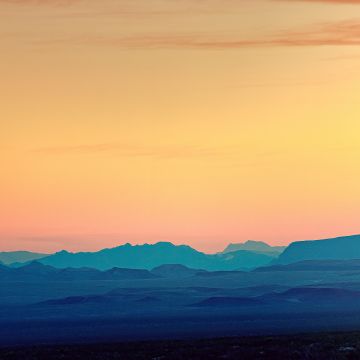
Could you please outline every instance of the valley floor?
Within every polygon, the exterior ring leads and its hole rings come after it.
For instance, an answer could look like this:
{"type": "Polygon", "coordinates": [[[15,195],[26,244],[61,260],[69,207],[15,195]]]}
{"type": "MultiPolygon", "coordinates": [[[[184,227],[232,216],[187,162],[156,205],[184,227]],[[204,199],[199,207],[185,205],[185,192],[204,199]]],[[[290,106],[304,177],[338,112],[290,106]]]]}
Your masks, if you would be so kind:
{"type": "Polygon", "coordinates": [[[0,360],[106,360],[110,359],[133,360],[141,359],[162,360],[171,360],[184,359],[188,360],[217,359],[250,359],[278,359],[295,360],[312,359],[316,360],[356,359],[360,359],[360,332],[352,332],[348,333],[319,333],[299,335],[283,336],[249,337],[220,338],[212,339],[174,341],[176,340],[120,343],[46,346],[7,348],[0,348],[0,360]]]}
{"type": "Polygon", "coordinates": [[[15,280],[9,275],[13,271],[5,268],[4,277],[0,284],[0,348],[18,347],[13,351],[1,351],[0,359],[120,359],[160,359],[223,358],[251,358],[276,358],[277,352],[287,354],[284,359],[296,358],[296,348],[300,346],[301,359],[322,358],[304,355],[302,351],[322,352],[337,351],[336,356],[357,356],[357,342],[348,344],[348,340],[339,340],[335,347],[330,346],[332,338],[327,335],[316,340],[304,336],[298,342],[290,334],[303,333],[360,331],[360,269],[352,267],[348,264],[326,264],[310,263],[277,269],[272,267],[250,272],[243,271],[194,273],[188,268],[186,274],[179,272],[135,279],[133,270],[118,270],[111,272],[123,277],[109,280],[88,278],[94,271],[84,268],[74,277],[53,279],[42,275],[49,269],[36,264],[22,270],[15,280]],[[120,343],[119,345],[107,345],[110,355],[102,356],[105,351],[101,345],[70,347],[61,345],[73,343],[120,343]],[[245,336],[274,336],[288,334],[288,341],[283,338],[238,338],[245,336]],[[228,340],[194,341],[203,338],[224,339],[234,337],[228,340]],[[56,348],[34,347],[47,345],[60,346],[56,348]],[[178,338],[185,342],[173,342],[178,338]],[[36,358],[34,351],[40,352],[36,358]]]}

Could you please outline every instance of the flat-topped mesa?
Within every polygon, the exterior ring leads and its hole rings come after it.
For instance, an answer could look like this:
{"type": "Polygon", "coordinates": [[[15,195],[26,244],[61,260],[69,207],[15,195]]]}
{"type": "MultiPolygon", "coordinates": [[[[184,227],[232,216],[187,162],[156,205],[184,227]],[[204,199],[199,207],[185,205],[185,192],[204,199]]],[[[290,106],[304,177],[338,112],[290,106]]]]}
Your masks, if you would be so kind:
{"type": "Polygon", "coordinates": [[[318,240],[313,240],[293,242],[279,257],[276,262],[280,264],[288,264],[306,260],[343,260],[360,259],[360,235],[351,235],[353,236],[348,236],[318,240]]]}
{"type": "Polygon", "coordinates": [[[275,254],[277,253],[279,254],[286,248],[282,246],[272,246],[262,241],[259,241],[249,240],[243,243],[231,243],[224,249],[223,253],[227,253],[241,250],[254,251],[262,253],[271,253],[275,254]]]}

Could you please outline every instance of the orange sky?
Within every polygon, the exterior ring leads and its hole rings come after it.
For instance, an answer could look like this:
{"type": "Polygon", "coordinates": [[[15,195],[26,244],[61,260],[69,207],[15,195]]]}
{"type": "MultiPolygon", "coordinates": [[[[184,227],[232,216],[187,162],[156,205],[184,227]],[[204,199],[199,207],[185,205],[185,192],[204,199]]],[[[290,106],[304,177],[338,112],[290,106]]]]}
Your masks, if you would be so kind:
{"type": "Polygon", "coordinates": [[[360,233],[360,28],[360,1],[238,0],[0,0],[0,165],[0,250],[26,249],[39,251],[74,250],[94,250],[127,242],[138,243],[162,241],[185,243],[208,252],[220,250],[228,243],[254,239],[282,245],[294,240],[360,233]]]}

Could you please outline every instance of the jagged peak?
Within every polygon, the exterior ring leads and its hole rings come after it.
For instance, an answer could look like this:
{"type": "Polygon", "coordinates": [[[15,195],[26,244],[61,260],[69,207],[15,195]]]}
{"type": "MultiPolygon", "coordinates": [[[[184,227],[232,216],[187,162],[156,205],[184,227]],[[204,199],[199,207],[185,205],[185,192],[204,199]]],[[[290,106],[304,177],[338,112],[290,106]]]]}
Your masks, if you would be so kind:
{"type": "Polygon", "coordinates": [[[69,254],[71,253],[66,250],[62,250],[57,252],[54,254],[59,255],[64,255],[69,254]]]}

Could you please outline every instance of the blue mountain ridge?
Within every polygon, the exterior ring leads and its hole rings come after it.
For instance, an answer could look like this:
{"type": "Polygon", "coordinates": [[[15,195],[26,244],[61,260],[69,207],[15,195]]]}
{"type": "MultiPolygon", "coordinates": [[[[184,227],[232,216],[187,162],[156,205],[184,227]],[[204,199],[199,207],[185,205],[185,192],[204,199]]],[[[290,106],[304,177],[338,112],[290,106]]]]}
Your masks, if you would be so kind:
{"type": "Polygon", "coordinates": [[[354,235],[350,236],[346,236],[320,240],[316,240],[300,241],[291,243],[274,263],[281,264],[288,264],[306,260],[343,260],[360,259],[360,235],[354,235]]]}
{"type": "Polygon", "coordinates": [[[65,251],[59,252],[39,260],[42,264],[60,268],[74,267],[72,268],[87,267],[94,268],[100,270],[108,270],[115,267],[138,269],[151,269],[166,264],[177,264],[186,266],[190,268],[206,270],[212,271],[217,270],[228,270],[251,269],[269,264],[274,258],[273,256],[255,253],[250,251],[239,251],[223,254],[206,254],[185,245],[178,246],[168,242],[160,242],[153,245],[134,245],[127,244],[117,247],[96,252],[86,252],[72,253],[65,251]]]}

